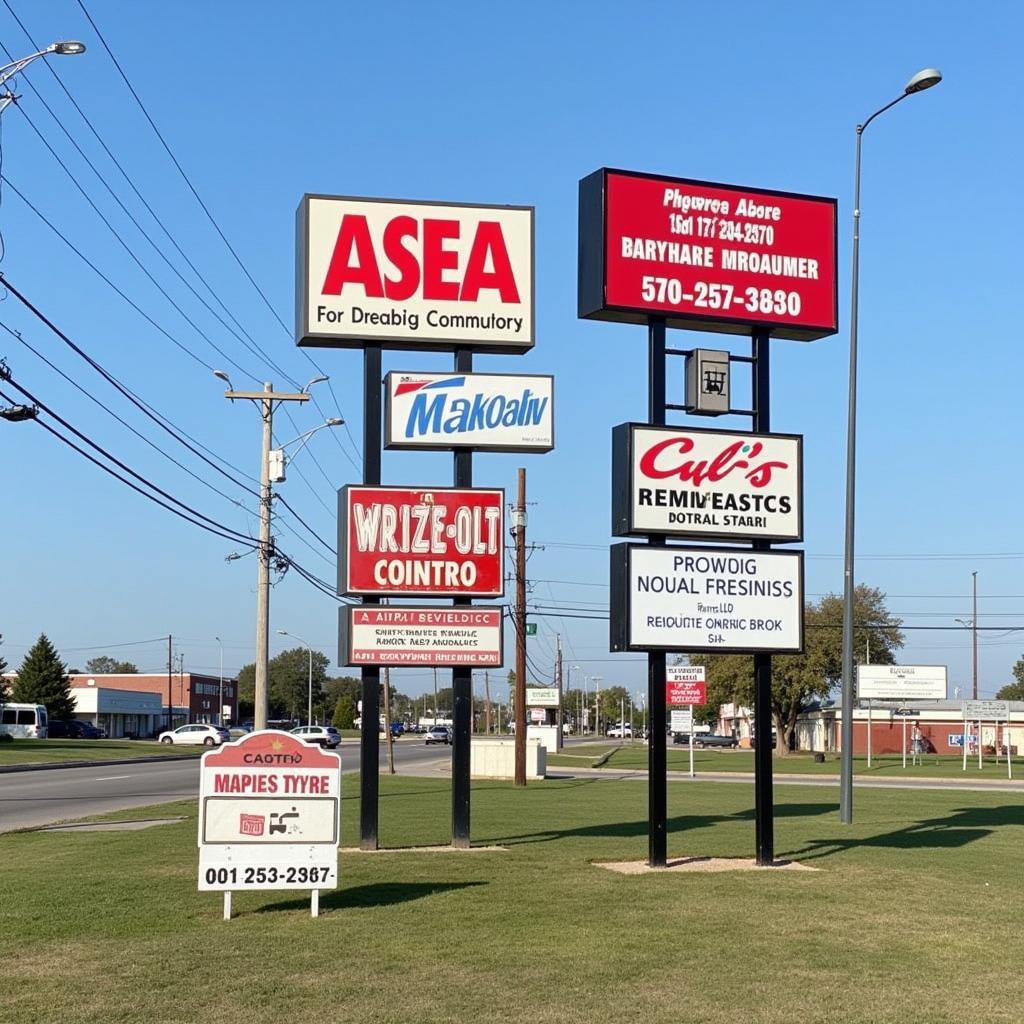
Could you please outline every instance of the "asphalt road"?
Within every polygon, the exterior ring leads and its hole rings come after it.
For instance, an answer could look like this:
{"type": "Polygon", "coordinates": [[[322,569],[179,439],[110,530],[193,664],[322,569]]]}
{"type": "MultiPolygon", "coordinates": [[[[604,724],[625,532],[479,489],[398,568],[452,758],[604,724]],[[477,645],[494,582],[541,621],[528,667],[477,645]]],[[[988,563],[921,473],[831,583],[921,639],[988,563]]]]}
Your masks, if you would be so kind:
{"type": "MultiPolygon", "coordinates": [[[[113,765],[18,772],[0,776],[0,832],[36,827],[83,817],[184,799],[198,799],[199,764],[197,760],[113,765]]],[[[451,748],[437,745],[426,746],[421,739],[404,738],[394,744],[396,769],[404,774],[422,775],[447,774],[450,770],[451,748]]],[[[343,773],[359,771],[359,743],[354,740],[345,740],[340,748],[343,773]]],[[[382,742],[379,749],[382,771],[387,767],[386,746],[382,742]]]]}

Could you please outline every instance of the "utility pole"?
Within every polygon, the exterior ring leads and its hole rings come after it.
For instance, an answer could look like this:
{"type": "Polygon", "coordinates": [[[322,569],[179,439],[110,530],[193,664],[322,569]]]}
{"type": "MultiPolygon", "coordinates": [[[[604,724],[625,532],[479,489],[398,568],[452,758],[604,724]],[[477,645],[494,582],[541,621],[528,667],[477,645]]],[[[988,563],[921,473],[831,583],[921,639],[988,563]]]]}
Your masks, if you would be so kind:
{"type": "Polygon", "coordinates": [[[489,671],[485,670],[484,674],[485,678],[485,705],[486,727],[486,733],[490,734],[492,730],[492,709],[489,685],[489,671]]]}
{"type": "Polygon", "coordinates": [[[972,629],[972,699],[977,701],[978,697],[978,660],[977,637],[977,572],[972,572],[973,590],[972,629]]]}
{"type": "Polygon", "coordinates": [[[556,718],[557,734],[556,749],[561,749],[562,745],[563,729],[562,690],[562,652],[560,638],[560,634],[556,634],[556,651],[555,674],[556,685],[558,694],[558,705],[556,718]]]}
{"type": "Polygon", "coordinates": [[[257,590],[254,729],[258,730],[267,728],[267,691],[268,687],[270,566],[273,547],[271,532],[273,491],[270,476],[269,459],[272,443],[274,404],[287,401],[307,402],[311,398],[307,392],[293,393],[274,392],[272,382],[265,382],[263,392],[230,390],[230,382],[222,371],[215,371],[216,376],[229,382],[229,389],[224,396],[232,401],[239,399],[252,400],[260,405],[262,424],[262,440],[260,470],[260,535],[257,556],[258,571],[257,590]]]}
{"type": "Polygon", "coordinates": [[[184,657],[183,653],[178,653],[178,671],[179,693],[179,701],[182,707],[186,707],[186,723],[190,721],[191,717],[191,710],[190,706],[186,706],[184,696],[183,667],[183,661],[184,657]]]}
{"type": "Polygon", "coordinates": [[[171,730],[173,726],[172,679],[172,636],[168,635],[167,642],[168,646],[167,659],[167,729],[171,730]]]}
{"type": "Polygon", "coordinates": [[[514,511],[512,528],[515,544],[516,583],[515,626],[516,649],[515,708],[515,786],[526,786],[526,709],[525,705],[526,675],[526,533],[527,523],[526,500],[526,468],[518,468],[518,479],[517,503],[514,511]]]}
{"type": "Polygon", "coordinates": [[[386,738],[388,757],[388,766],[389,774],[395,774],[394,753],[393,745],[394,739],[392,734],[391,725],[390,682],[389,667],[383,667],[382,672],[386,738]]]}
{"type": "Polygon", "coordinates": [[[437,724],[438,697],[437,676],[437,669],[435,665],[433,669],[434,695],[433,711],[434,725],[435,727],[437,724]]]}

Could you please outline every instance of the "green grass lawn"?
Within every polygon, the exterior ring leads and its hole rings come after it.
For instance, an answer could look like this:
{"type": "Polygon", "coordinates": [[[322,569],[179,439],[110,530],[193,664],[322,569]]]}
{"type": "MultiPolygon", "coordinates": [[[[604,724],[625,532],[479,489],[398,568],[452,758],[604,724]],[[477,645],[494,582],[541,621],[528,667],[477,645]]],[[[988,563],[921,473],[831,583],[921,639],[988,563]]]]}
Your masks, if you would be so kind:
{"type": "MultiPolygon", "coordinates": [[[[1022,971],[1024,803],[1016,794],[886,791],[857,793],[855,826],[841,827],[831,796],[805,787],[776,786],[776,854],[798,859],[818,871],[620,876],[593,866],[595,861],[646,858],[646,783],[589,779],[531,784],[525,791],[500,782],[473,785],[473,842],[505,846],[505,852],[341,853],[339,890],[323,894],[321,919],[308,917],[308,899],[297,893],[245,893],[235,896],[236,919],[222,922],[220,894],[197,892],[194,802],[159,809],[189,816],[183,823],[135,833],[19,833],[0,836],[3,877],[3,1021],[17,1024],[59,1020],[68,1024],[161,1024],[349,1021],[369,1024],[520,1021],[541,1024],[788,1022],[862,1024],[1020,1021],[1024,1004],[1022,971]]],[[[669,855],[751,856],[754,842],[752,787],[699,783],[669,787],[669,855]]],[[[448,842],[451,792],[446,781],[381,777],[381,841],[388,847],[448,842]]],[[[357,842],[358,780],[344,779],[343,844],[357,842]]],[[[152,809],[118,816],[150,817],[152,809]]]]}
{"type": "MultiPolygon", "coordinates": [[[[906,770],[902,766],[902,755],[873,756],[871,769],[864,757],[854,757],[854,773],[859,776],[952,778],[977,779],[1007,779],[1005,758],[997,763],[991,755],[984,757],[982,769],[978,769],[976,756],[968,759],[966,773],[962,768],[962,756],[922,755],[923,763],[913,766],[908,752],[906,770]]],[[[594,743],[563,748],[562,754],[548,754],[547,763],[550,767],[584,767],[597,766],[622,769],[647,769],[649,749],[641,743],[627,744],[594,743]]],[[[754,772],[754,752],[750,750],[694,750],[694,772],[754,772]]],[[[794,754],[784,757],[773,757],[773,769],[776,774],[838,774],[840,769],[839,754],[829,753],[824,763],[816,763],[811,754],[794,754]]],[[[688,747],[669,744],[667,752],[667,767],[673,771],[689,771],[688,747]]],[[[1024,780],[1024,758],[1014,761],[1014,778],[1024,780]]]]}
{"type": "Polygon", "coordinates": [[[17,739],[0,745],[0,765],[10,765],[72,761],[118,760],[127,758],[158,755],[201,753],[204,748],[179,745],[122,740],[17,739]]]}

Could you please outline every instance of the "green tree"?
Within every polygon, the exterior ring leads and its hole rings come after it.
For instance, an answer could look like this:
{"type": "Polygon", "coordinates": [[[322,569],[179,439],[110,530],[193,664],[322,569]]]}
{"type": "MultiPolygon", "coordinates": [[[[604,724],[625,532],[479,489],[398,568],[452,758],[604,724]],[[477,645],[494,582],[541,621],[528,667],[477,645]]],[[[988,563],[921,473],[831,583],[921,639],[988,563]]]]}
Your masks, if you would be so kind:
{"type": "Polygon", "coordinates": [[[601,717],[606,729],[619,721],[624,706],[626,715],[625,722],[629,721],[630,696],[628,690],[622,686],[611,686],[601,691],[599,704],[601,717]]]}
{"type": "Polygon", "coordinates": [[[86,672],[92,674],[138,674],[139,670],[136,665],[128,661],[119,661],[107,655],[103,655],[86,661],[86,672]]]}
{"type": "MultiPolygon", "coordinates": [[[[1024,700],[1024,681],[1020,681],[1003,686],[996,694],[996,698],[1002,700],[1024,700]]],[[[1016,675],[1017,666],[1022,665],[1020,661],[1013,669],[1016,675]]]]}
{"type": "MultiPolygon", "coordinates": [[[[797,719],[813,700],[827,697],[841,682],[843,598],[829,593],[817,603],[808,603],[805,608],[805,652],[799,655],[776,655],[772,661],[772,721],[776,730],[776,754],[785,756],[791,747],[797,719]]],[[[880,590],[862,585],[856,587],[854,597],[854,654],[857,663],[863,663],[868,655],[872,664],[893,664],[904,639],[899,623],[885,607],[885,596],[880,590]]],[[[704,658],[707,671],[709,704],[733,703],[754,707],[753,659],[739,655],[721,655],[704,658]]]]}
{"type": "Polygon", "coordinates": [[[335,705],[332,722],[335,727],[339,729],[354,729],[355,705],[351,697],[344,695],[339,697],[335,705]]]}
{"type": "Polygon", "coordinates": [[[67,670],[54,647],[45,634],[41,634],[36,643],[26,655],[20,668],[13,690],[13,699],[18,702],[35,703],[45,705],[50,718],[64,719],[72,716],[75,709],[67,670]]]}

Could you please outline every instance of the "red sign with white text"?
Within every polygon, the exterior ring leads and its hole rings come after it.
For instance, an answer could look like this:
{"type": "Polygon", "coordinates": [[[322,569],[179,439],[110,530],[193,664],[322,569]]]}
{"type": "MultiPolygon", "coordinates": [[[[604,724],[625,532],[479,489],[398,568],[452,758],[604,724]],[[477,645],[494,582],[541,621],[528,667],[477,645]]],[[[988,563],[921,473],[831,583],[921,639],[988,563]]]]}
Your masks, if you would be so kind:
{"type": "Polygon", "coordinates": [[[770,327],[772,336],[808,341],[835,333],[838,327],[836,203],[835,199],[621,171],[602,169],[580,182],[580,224],[581,238],[579,316],[641,323],[651,316],[665,316],[669,326],[747,334],[755,327],[770,327]]]}
{"type": "Polygon", "coordinates": [[[504,490],[496,489],[397,488],[348,485],[339,490],[339,518],[340,536],[338,594],[343,595],[398,596],[502,596],[504,592],[503,553],[504,490]]]}
{"type": "Polygon", "coordinates": [[[668,705],[703,705],[706,701],[705,666],[666,666],[666,697],[668,705]]]}

